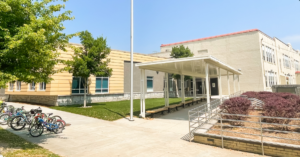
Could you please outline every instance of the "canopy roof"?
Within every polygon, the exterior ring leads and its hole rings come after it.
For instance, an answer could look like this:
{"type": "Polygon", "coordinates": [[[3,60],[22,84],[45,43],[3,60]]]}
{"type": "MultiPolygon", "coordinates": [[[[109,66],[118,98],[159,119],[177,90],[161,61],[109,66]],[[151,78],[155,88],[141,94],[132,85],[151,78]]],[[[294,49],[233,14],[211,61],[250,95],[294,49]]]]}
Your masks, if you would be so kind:
{"type": "Polygon", "coordinates": [[[140,63],[134,64],[141,69],[151,70],[155,71],[159,71],[169,73],[179,74],[198,77],[205,77],[205,63],[209,63],[209,76],[212,77],[217,77],[218,75],[218,68],[221,68],[221,75],[227,75],[227,71],[232,74],[237,75],[241,75],[242,73],[241,72],[226,64],[222,62],[211,56],[203,56],[199,57],[192,57],[173,59],[162,60],[158,61],[140,63]]]}

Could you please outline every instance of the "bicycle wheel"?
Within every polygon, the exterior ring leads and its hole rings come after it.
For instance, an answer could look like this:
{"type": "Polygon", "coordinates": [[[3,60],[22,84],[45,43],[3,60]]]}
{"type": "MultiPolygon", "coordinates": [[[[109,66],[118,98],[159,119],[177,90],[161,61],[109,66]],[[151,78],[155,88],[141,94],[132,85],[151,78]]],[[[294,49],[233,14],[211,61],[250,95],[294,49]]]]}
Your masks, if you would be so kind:
{"type": "Polygon", "coordinates": [[[26,121],[24,117],[22,116],[18,116],[14,117],[10,122],[10,125],[12,129],[18,131],[18,130],[22,130],[25,126],[26,125],[26,121]]]}
{"type": "Polygon", "coordinates": [[[41,124],[36,124],[32,126],[29,132],[32,137],[38,137],[42,135],[43,134],[44,128],[41,124]]]}
{"type": "Polygon", "coordinates": [[[59,134],[57,133],[62,133],[62,132],[64,128],[64,126],[62,122],[60,121],[55,121],[57,122],[53,124],[56,124],[52,126],[55,127],[53,130],[54,133],[59,134]]]}
{"type": "Polygon", "coordinates": [[[0,117],[0,124],[2,125],[6,125],[7,123],[8,118],[9,120],[9,115],[7,114],[2,114],[0,117]]]}
{"type": "Polygon", "coordinates": [[[65,127],[66,126],[66,122],[63,120],[61,119],[56,121],[61,122],[62,122],[63,126],[65,127]]]}

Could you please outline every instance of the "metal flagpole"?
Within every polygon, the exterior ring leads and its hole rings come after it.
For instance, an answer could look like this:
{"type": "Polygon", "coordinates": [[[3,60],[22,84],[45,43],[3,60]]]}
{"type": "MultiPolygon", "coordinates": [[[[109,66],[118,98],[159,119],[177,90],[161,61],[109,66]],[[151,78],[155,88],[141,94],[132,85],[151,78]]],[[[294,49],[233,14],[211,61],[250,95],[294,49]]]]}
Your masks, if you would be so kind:
{"type": "Polygon", "coordinates": [[[130,80],[131,78],[130,83],[131,81],[130,86],[130,121],[133,121],[133,0],[131,0],[131,73],[130,73],[131,75],[130,80]]]}

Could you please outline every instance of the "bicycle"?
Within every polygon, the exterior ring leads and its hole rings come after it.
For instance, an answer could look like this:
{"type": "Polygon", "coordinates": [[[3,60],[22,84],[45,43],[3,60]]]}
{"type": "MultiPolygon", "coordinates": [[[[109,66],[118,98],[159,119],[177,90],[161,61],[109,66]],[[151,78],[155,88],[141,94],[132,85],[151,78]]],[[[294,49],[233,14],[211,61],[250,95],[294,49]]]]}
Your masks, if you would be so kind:
{"type": "Polygon", "coordinates": [[[37,109],[31,109],[30,112],[26,112],[26,111],[20,114],[13,117],[10,124],[11,128],[16,131],[21,130],[27,125],[29,125],[28,131],[29,129],[30,131],[30,129],[34,123],[36,121],[33,121],[34,117],[34,116],[39,115],[43,115],[41,108],[40,107],[37,109]]]}
{"type": "Polygon", "coordinates": [[[36,116],[37,120],[37,124],[33,125],[30,130],[29,132],[32,137],[38,137],[42,135],[44,131],[44,126],[47,130],[48,131],[53,132],[57,134],[62,132],[62,131],[64,128],[63,124],[61,124],[63,123],[59,121],[53,122],[46,122],[43,118],[39,118],[42,116],[36,116]]]}

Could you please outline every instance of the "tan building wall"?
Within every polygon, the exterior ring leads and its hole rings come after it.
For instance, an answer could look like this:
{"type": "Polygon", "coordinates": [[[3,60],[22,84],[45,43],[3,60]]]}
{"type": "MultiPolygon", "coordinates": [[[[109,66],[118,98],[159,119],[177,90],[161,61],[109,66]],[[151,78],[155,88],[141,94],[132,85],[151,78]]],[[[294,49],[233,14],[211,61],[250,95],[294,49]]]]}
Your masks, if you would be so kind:
{"type": "MultiPolygon", "coordinates": [[[[239,70],[244,74],[240,76],[240,88],[244,91],[262,91],[266,90],[271,91],[271,87],[266,85],[266,73],[269,71],[276,73],[276,78],[277,84],[286,84],[281,80],[286,79],[285,75],[287,74],[291,75],[291,83],[295,83],[295,67],[293,62],[291,68],[284,68],[282,61],[282,54],[286,54],[291,57],[291,59],[300,61],[299,52],[292,49],[291,45],[286,44],[276,38],[272,38],[257,29],[251,30],[228,34],[205,38],[164,45],[161,46],[161,52],[152,54],[152,56],[169,57],[172,47],[182,45],[189,47],[194,54],[194,56],[206,56],[210,55],[227,64],[239,70]],[[276,62],[274,63],[269,63],[263,59],[263,54],[262,45],[272,48],[274,51],[276,62]]],[[[222,80],[222,90],[223,94],[228,94],[227,77],[223,75],[222,80]]],[[[230,79],[230,92],[233,93],[233,77],[231,74],[230,79]]],[[[267,76],[267,80],[269,80],[269,76],[267,76]]]]}
{"type": "MultiPolygon", "coordinates": [[[[60,96],[65,95],[71,95],[72,85],[72,74],[67,72],[61,72],[63,73],[58,73],[52,76],[53,80],[46,85],[46,91],[39,91],[39,83],[37,83],[34,91],[29,91],[29,84],[24,83],[22,82],[20,91],[16,91],[16,83],[13,91],[9,91],[7,87],[4,94],[13,95],[56,95],[60,96]]],[[[107,57],[111,60],[108,66],[113,69],[112,75],[109,79],[109,94],[124,93],[124,61],[130,61],[130,52],[123,51],[117,50],[111,50],[111,54],[107,57]]],[[[145,55],[143,54],[134,53],[134,58],[133,56],[135,62],[147,62],[166,59],[165,58],[145,55]]],[[[72,59],[73,51],[71,48],[67,48],[66,52],[62,51],[58,51],[61,53],[60,57],[61,59],[70,60],[72,59]]],[[[95,94],[95,88],[96,80],[95,76],[92,76],[89,78],[91,82],[89,88],[89,94],[95,94]]],[[[57,68],[62,68],[64,65],[57,65],[57,68]]]]}

